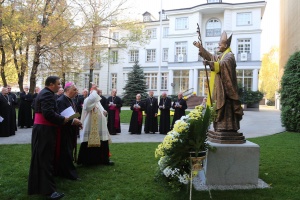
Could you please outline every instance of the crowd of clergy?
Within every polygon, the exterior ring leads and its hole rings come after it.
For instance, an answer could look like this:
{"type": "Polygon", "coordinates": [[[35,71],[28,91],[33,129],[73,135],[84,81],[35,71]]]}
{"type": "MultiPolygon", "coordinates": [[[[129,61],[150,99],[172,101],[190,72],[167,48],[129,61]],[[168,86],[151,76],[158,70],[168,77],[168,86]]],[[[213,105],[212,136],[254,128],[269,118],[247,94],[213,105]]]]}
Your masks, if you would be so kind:
{"type": "MultiPolygon", "coordinates": [[[[120,115],[122,104],[121,98],[117,96],[117,89],[112,89],[111,94],[108,98],[104,97],[101,90],[94,84],[90,91],[84,89],[80,95],[75,84],[70,82],[66,83],[64,88],[60,88],[60,83],[54,82],[59,77],[50,77],[46,87],[42,90],[38,87],[35,88],[34,94],[29,93],[29,88],[25,86],[24,91],[19,94],[19,98],[12,92],[10,86],[2,88],[0,96],[0,137],[8,137],[14,135],[18,129],[29,128],[33,127],[31,143],[32,149],[31,162],[28,183],[28,195],[41,194],[46,195],[51,199],[57,199],[62,198],[65,194],[56,192],[55,184],[52,176],[59,176],[67,179],[76,180],[80,180],[74,164],[87,166],[99,164],[108,165],[115,165],[110,159],[109,145],[111,142],[111,135],[116,135],[121,133],[120,115]],[[67,110],[71,110],[74,113],[81,114],[71,119],[61,114],[67,110]],[[77,157],[77,141],[79,137],[81,141],[80,148],[77,157]],[[18,108],[18,119],[16,116],[16,108],[18,108]]],[[[128,131],[132,134],[141,134],[144,120],[144,133],[149,134],[154,134],[158,132],[161,134],[166,134],[171,130],[174,125],[175,121],[184,116],[187,105],[183,97],[182,93],[178,93],[178,99],[172,102],[164,91],[161,95],[160,101],[153,96],[153,91],[149,91],[149,96],[142,100],[140,94],[136,94],[136,99],[131,102],[130,107],[132,111],[130,125],[128,131]],[[170,123],[170,108],[175,110],[172,123],[170,123]]]]}

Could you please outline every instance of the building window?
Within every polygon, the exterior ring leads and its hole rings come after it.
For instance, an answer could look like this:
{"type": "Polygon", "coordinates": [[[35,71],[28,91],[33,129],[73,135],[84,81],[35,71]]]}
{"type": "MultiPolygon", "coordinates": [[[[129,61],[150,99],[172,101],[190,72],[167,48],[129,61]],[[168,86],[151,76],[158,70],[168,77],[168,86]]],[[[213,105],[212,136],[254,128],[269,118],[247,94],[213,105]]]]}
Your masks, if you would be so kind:
{"type": "Polygon", "coordinates": [[[117,63],[118,61],[118,51],[112,51],[112,63],[117,63]]]}
{"type": "Polygon", "coordinates": [[[206,29],[206,36],[209,37],[213,37],[220,36],[221,34],[221,24],[219,20],[217,19],[211,19],[207,22],[206,29]]]}
{"type": "Polygon", "coordinates": [[[117,87],[117,74],[116,73],[112,73],[111,76],[111,89],[116,89],[117,87]]]}
{"type": "Polygon", "coordinates": [[[134,62],[139,61],[139,51],[137,50],[131,50],[130,53],[130,61],[128,62],[134,62]]]}
{"type": "Polygon", "coordinates": [[[241,26],[250,25],[252,24],[252,13],[250,12],[246,12],[242,13],[237,13],[237,26],[241,26]]]}
{"type": "Polygon", "coordinates": [[[112,37],[114,42],[117,42],[119,39],[119,32],[113,32],[113,37],[112,37]]]}
{"type": "Polygon", "coordinates": [[[146,84],[148,88],[146,89],[153,90],[157,89],[157,73],[145,73],[146,84]]]}
{"type": "Polygon", "coordinates": [[[151,16],[149,15],[144,15],[143,17],[143,21],[146,22],[152,21],[151,20],[151,16]]]}
{"type": "Polygon", "coordinates": [[[218,42],[207,42],[205,43],[206,45],[206,50],[212,54],[216,54],[218,51],[218,46],[219,48],[218,42]]]}
{"type": "Polygon", "coordinates": [[[253,74],[253,70],[236,70],[237,74],[237,76],[238,86],[246,89],[247,90],[252,90],[253,74]]]}
{"type": "Polygon", "coordinates": [[[162,61],[168,61],[168,48],[163,48],[163,52],[162,61]]]}
{"type": "Polygon", "coordinates": [[[174,87],[174,91],[175,93],[182,92],[183,92],[189,89],[189,70],[176,70],[175,69],[173,78],[174,87]]]}
{"type": "Polygon", "coordinates": [[[99,85],[99,74],[97,73],[95,74],[94,75],[93,80],[94,78],[93,83],[95,83],[97,85],[99,85]]]}
{"type": "Polygon", "coordinates": [[[100,51],[95,51],[95,61],[96,63],[100,63],[101,56],[100,55],[100,51]]]}
{"type": "Polygon", "coordinates": [[[168,81],[168,73],[161,73],[161,90],[167,90],[168,88],[167,89],[168,81]]]}
{"type": "Polygon", "coordinates": [[[157,38],[156,33],[156,28],[152,29],[147,29],[147,33],[150,38],[152,39],[156,39],[157,38]]]}
{"type": "Polygon", "coordinates": [[[187,17],[184,17],[180,18],[176,18],[175,25],[175,29],[178,30],[188,29],[188,19],[187,17]]]}
{"type": "Polygon", "coordinates": [[[187,54],[187,42],[175,42],[175,61],[178,62],[185,62],[187,59],[186,52],[187,54]]]}
{"type": "Polygon", "coordinates": [[[164,38],[168,37],[169,31],[169,27],[163,27],[163,38],[164,38]]]}
{"type": "Polygon", "coordinates": [[[89,74],[85,74],[84,77],[84,88],[89,88],[89,81],[90,83],[89,78],[89,74]]]}
{"type": "Polygon", "coordinates": [[[251,40],[249,39],[238,39],[238,54],[243,53],[251,53],[251,40]]]}
{"type": "Polygon", "coordinates": [[[150,62],[154,62],[156,59],[156,50],[154,49],[149,49],[148,48],[147,53],[146,61],[150,62]]]}

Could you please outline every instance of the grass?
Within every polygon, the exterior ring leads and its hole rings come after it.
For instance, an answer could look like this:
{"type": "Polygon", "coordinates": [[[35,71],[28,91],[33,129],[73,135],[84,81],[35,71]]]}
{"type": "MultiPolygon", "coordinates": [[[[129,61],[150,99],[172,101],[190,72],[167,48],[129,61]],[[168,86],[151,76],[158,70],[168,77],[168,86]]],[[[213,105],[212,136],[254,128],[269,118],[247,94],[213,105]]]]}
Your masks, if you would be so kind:
{"type": "MultiPolygon", "coordinates": [[[[115,166],[104,166],[84,167],[78,166],[77,170],[82,180],[80,181],[71,181],[59,178],[56,178],[58,191],[63,191],[67,196],[63,199],[126,200],[180,200],[189,199],[189,195],[187,190],[176,193],[172,193],[168,188],[162,187],[161,183],[156,182],[154,178],[157,167],[157,161],[154,157],[154,151],[159,143],[127,143],[125,144],[112,144],[110,147],[112,155],[112,160],[116,162],[115,166]]],[[[286,132],[275,135],[251,139],[249,140],[260,145],[260,168],[259,177],[269,184],[273,187],[269,189],[239,190],[233,191],[212,191],[212,198],[217,200],[295,200],[300,199],[300,178],[299,167],[300,159],[299,155],[300,145],[300,133],[294,133],[286,132]]],[[[0,195],[1,199],[44,199],[39,196],[27,196],[27,182],[30,157],[30,145],[0,145],[0,195]]],[[[208,192],[193,191],[193,200],[199,199],[204,200],[209,199],[208,192]]]]}

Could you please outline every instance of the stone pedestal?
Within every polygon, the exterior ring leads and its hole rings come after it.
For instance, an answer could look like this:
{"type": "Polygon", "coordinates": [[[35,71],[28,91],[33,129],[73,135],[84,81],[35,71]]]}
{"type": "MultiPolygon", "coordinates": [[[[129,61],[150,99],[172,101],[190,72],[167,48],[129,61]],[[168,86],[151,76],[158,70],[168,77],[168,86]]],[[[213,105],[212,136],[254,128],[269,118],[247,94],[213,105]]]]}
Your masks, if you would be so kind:
{"type": "Polygon", "coordinates": [[[247,141],[242,144],[225,144],[213,143],[209,142],[210,145],[217,148],[216,152],[209,151],[207,155],[207,159],[205,163],[206,179],[206,185],[239,185],[256,184],[258,183],[259,163],[259,156],[260,148],[257,144],[247,141]]]}

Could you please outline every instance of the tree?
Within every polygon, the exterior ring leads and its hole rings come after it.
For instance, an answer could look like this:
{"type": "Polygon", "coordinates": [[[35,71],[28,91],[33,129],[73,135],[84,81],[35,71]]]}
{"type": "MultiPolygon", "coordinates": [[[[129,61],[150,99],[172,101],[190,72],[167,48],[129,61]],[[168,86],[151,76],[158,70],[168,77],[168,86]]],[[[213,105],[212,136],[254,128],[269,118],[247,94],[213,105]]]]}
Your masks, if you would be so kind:
{"type": "Polygon", "coordinates": [[[263,55],[262,64],[259,75],[260,84],[259,85],[259,90],[265,93],[265,97],[269,100],[274,101],[275,99],[275,92],[278,91],[279,87],[279,76],[278,49],[277,47],[273,47],[269,52],[263,55]]]}
{"type": "Polygon", "coordinates": [[[103,63],[107,59],[110,63],[110,57],[109,53],[105,55],[105,53],[101,52],[102,48],[107,48],[110,43],[110,40],[114,40],[115,44],[114,48],[125,48],[131,43],[141,43],[146,41],[146,38],[144,34],[142,34],[142,24],[135,21],[125,16],[130,12],[126,12],[128,9],[128,0],[75,0],[76,4],[79,6],[83,13],[84,25],[86,33],[85,52],[85,56],[88,61],[88,67],[90,72],[89,79],[89,87],[91,87],[91,82],[93,82],[93,72],[97,64],[103,63]],[[112,28],[130,31],[130,34],[119,39],[116,39],[110,36],[110,34],[106,35],[100,31],[104,29],[108,30],[112,28]],[[102,38],[109,42],[97,44],[97,38],[102,38]]]}
{"type": "Polygon", "coordinates": [[[281,112],[281,119],[282,125],[287,128],[286,129],[287,131],[291,131],[300,132],[300,101],[299,103],[300,96],[300,92],[299,88],[300,82],[300,51],[295,53],[289,58],[289,59],[284,69],[284,73],[282,77],[280,94],[281,98],[281,103],[282,107],[281,112]]]}
{"type": "Polygon", "coordinates": [[[141,69],[138,63],[137,61],[133,67],[132,71],[128,73],[128,79],[126,84],[124,88],[124,94],[123,101],[124,105],[130,105],[131,101],[135,100],[137,94],[141,94],[142,98],[142,99],[147,97],[147,87],[144,74],[143,69],[141,69]]]}

